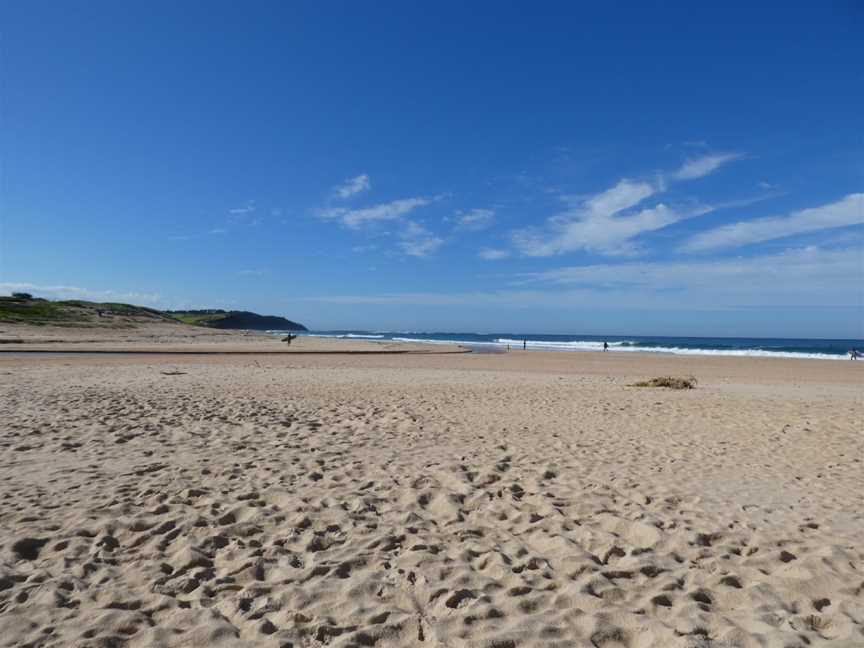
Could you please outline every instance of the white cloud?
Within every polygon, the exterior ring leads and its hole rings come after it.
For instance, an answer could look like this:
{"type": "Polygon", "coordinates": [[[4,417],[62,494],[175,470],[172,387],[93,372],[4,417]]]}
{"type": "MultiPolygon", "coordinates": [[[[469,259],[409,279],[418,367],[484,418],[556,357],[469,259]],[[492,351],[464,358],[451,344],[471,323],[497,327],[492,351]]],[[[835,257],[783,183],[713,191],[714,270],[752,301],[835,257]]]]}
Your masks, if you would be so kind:
{"type": "Polygon", "coordinates": [[[756,257],[682,263],[641,263],[607,264],[563,268],[523,276],[523,284],[537,284],[539,288],[531,288],[453,293],[393,293],[358,295],[332,295],[306,298],[311,301],[351,304],[454,306],[488,306],[571,308],[681,309],[700,310],[802,306],[809,307],[853,305],[864,297],[864,284],[861,280],[861,248],[829,250],[811,247],[756,257]]]}
{"type": "Polygon", "coordinates": [[[712,210],[728,209],[737,208],[748,206],[773,198],[783,195],[782,191],[770,190],[758,195],[751,196],[746,198],[734,199],[718,203],[713,203],[711,206],[712,210]]]}
{"type": "Polygon", "coordinates": [[[485,209],[480,208],[474,209],[467,212],[458,212],[454,219],[458,229],[477,231],[487,228],[493,224],[495,219],[495,211],[491,209],[485,209]]]}
{"type": "Polygon", "coordinates": [[[305,301],[345,304],[400,305],[448,306],[490,304],[513,305],[521,305],[545,298],[544,294],[534,291],[505,291],[490,292],[444,293],[389,293],[369,295],[337,295],[306,297],[305,301]]]}
{"type": "Polygon", "coordinates": [[[710,174],[726,163],[742,158],[744,154],[736,153],[723,153],[703,156],[695,159],[688,160],[673,174],[673,178],[677,180],[687,180],[701,178],[710,174]]]}
{"type": "Polygon", "coordinates": [[[414,210],[432,203],[433,199],[422,197],[416,197],[397,200],[361,209],[352,209],[341,207],[334,207],[321,209],[316,212],[319,217],[326,220],[337,220],[347,227],[357,229],[370,222],[390,221],[397,220],[414,210]]]}
{"type": "MultiPolygon", "coordinates": [[[[405,217],[415,210],[440,200],[442,196],[433,197],[416,197],[401,199],[364,208],[353,209],[345,207],[329,207],[316,210],[315,213],[320,219],[336,221],[353,230],[360,230],[379,223],[395,223],[398,250],[405,255],[419,257],[426,256],[437,250],[445,241],[417,222],[405,217]]],[[[354,248],[354,251],[361,251],[372,247],[354,248]]]]}
{"type": "Polygon", "coordinates": [[[488,260],[499,260],[508,258],[510,256],[510,252],[508,250],[487,248],[482,248],[478,254],[481,259],[488,260]]]}
{"type": "Polygon", "coordinates": [[[525,283],[540,283],[571,286],[598,291],[629,295],[636,301],[648,296],[670,297],[677,306],[740,305],[796,304],[807,305],[848,303],[850,295],[862,295],[861,266],[861,249],[854,247],[832,250],[813,247],[786,250],[780,253],[750,257],[686,262],[608,264],[568,267],[525,275],[525,283]]]}
{"type": "Polygon", "coordinates": [[[229,209],[229,213],[233,216],[240,217],[246,216],[255,212],[256,208],[253,202],[251,202],[246,205],[242,207],[235,208],[229,209]]]}
{"type": "Polygon", "coordinates": [[[657,193],[658,189],[647,182],[639,182],[623,179],[613,187],[584,201],[583,206],[589,215],[599,217],[611,216],[623,210],[637,205],[647,198],[657,193]]]}
{"type": "MultiPolygon", "coordinates": [[[[572,208],[548,219],[548,230],[526,229],[514,231],[511,235],[513,244],[523,254],[530,256],[550,256],[581,249],[586,249],[612,253],[619,252],[616,248],[638,232],[624,220],[612,220],[615,215],[638,204],[656,193],[656,188],[648,183],[624,179],[609,189],[598,194],[578,200],[567,198],[573,204],[572,208]],[[622,236],[621,225],[628,233],[622,236]],[[617,229],[619,233],[614,235],[612,229],[617,229]]],[[[657,207],[666,210],[665,205],[657,207]]]]}
{"type": "Polygon", "coordinates": [[[58,299],[76,299],[131,303],[137,305],[141,305],[159,307],[163,299],[161,295],[154,293],[128,292],[120,292],[112,290],[94,290],[75,286],[61,285],[38,285],[26,282],[6,282],[0,284],[0,291],[9,292],[27,292],[39,297],[58,299]]]}
{"type": "Polygon", "coordinates": [[[826,229],[860,224],[864,224],[864,193],[849,194],[839,201],[818,207],[796,211],[784,217],[765,218],[726,225],[697,235],[686,242],[682,248],[685,251],[694,252],[734,246],[741,246],[784,237],[826,229]]]}
{"type": "Polygon", "coordinates": [[[552,239],[545,239],[530,232],[517,233],[513,240],[519,250],[530,256],[549,256],[579,249],[601,252],[607,255],[627,255],[635,253],[639,249],[629,240],[643,233],[660,229],[688,217],[705,213],[709,208],[701,208],[684,212],[672,209],[662,203],[654,207],[643,209],[627,217],[615,218],[608,216],[589,217],[568,223],[561,228],[559,234],[552,239]]]}
{"type": "Polygon", "coordinates": [[[430,232],[424,226],[412,221],[405,221],[404,227],[400,233],[400,240],[399,247],[406,255],[418,257],[426,256],[438,249],[444,242],[442,239],[430,232]]]}
{"type": "Polygon", "coordinates": [[[244,276],[263,276],[267,272],[264,270],[245,269],[247,270],[242,270],[238,272],[239,275],[244,276]]]}
{"type": "Polygon", "coordinates": [[[257,208],[254,201],[250,201],[244,206],[231,209],[228,210],[229,216],[229,221],[233,224],[256,226],[262,224],[262,219],[257,214],[257,208]]]}
{"type": "Polygon", "coordinates": [[[681,220],[710,212],[713,208],[705,206],[685,209],[674,209],[662,203],[629,214],[630,209],[637,207],[646,200],[667,191],[667,180],[687,180],[706,176],[724,164],[742,156],[730,153],[705,156],[689,161],[667,178],[666,174],[658,174],[653,182],[623,179],[605,191],[586,197],[565,196],[564,200],[570,205],[568,209],[547,219],[546,227],[517,230],[511,233],[512,243],[518,251],[527,256],[552,256],[580,250],[585,250],[608,255],[626,255],[635,253],[639,248],[630,241],[643,233],[661,229],[681,220]]]}
{"type": "Polygon", "coordinates": [[[335,195],[342,199],[346,199],[359,193],[367,191],[371,188],[371,181],[368,174],[362,174],[347,180],[333,190],[335,195]]]}

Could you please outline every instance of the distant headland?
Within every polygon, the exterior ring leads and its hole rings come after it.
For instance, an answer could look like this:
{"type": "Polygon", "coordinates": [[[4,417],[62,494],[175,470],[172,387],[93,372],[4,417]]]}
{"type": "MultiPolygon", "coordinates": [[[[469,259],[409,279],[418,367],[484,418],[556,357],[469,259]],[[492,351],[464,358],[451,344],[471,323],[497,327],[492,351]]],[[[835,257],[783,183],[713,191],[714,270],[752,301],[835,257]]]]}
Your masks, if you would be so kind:
{"type": "Polygon", "coordinates": [[[308,330],[305,326],[280,316],[262,315],[247,311],[228,311],[216,309],[204,309],[206,310],[162,311],[167,315],[188,324],[220,329],[280,330],[291,331],[304,331],[308,330]]]}
{"type": "Polygon", "coordinates": [[[97,327],[130,328],[142,324],[161,322],[168,323],[179,323],[218,329],[307,331],[305,326],[280,316],[262,315],[247,311],[230,311],[218,309],[192,310],[160,310],[131,304],[107,302],[103,303],[81,300],[60,300],[56,301],[35,297],[28,293],[14,293],[10,296],[0,296],[0,322],[23,324],[83,327],[97,327]]]}

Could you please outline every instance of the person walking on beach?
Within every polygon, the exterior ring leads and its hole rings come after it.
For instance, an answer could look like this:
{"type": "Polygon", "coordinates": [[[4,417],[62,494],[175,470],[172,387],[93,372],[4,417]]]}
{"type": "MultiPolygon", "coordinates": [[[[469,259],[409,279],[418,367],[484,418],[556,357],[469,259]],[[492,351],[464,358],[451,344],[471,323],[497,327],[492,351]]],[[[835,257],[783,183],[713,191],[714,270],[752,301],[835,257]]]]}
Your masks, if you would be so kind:
{"type": "Polygon", "coordinates": [[[603,350],[604,352],[608,351],[609,346],[607,342],[605,340],[603,343],[603,350]]]}
{"type": "Polygon", "coordinates": [[[861,357],[862,353],[856,349],[852,348],[854,349],[850,349],[849,353],[850,357],[850,360],[856,360],[860,357],[861,357]]]}

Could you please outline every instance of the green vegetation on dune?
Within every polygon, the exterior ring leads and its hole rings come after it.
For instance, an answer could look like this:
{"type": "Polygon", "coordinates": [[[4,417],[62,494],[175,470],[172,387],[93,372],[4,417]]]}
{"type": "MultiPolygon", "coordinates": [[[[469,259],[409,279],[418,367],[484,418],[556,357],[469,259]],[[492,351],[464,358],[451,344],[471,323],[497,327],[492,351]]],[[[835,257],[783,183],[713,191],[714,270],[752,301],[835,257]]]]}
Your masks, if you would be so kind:
{"type": "Polygon", "coordinates": [[[67,318],[65,311],[55,302],[26,300],[10,297],[0,297],[0,320],[5,321],[20,322],[60,321],[67,318]]]}
{"type": "Polygon", "coordinates": [[[29,297],[13,296],[0,298],[0,321],[41,325],[98,326],[104,325],[119,326],[129,326],[141,321],[171,321],[158,310],[124,303],[104,303],[76,300],[51,301],[29,297]]]}
{"type": "Polygon", "coordinates": [[[148,313],[155,316],[163,317],[163,313],[159,310],[146,307],[123,303],[105,302],[93,302],[81,300],[62,300],[64,301],[50,302],[64,306],[75,306],[87,309],[95,308],[107,313],[137,315],[143,313],[148,313]]]}
{"type": "Polygon", "coordinates": [[[189,311],[166,311],[167,315],[184,323],[199,326],[206,326],[211,322],[225,318],[229,314],[225,311],[217,310],[191,310],[189,311]]]}
{"type": "Polygon", "coordinates": [[[185,323],[212,328],[229,329],[278,330],[307,330],[303,325],[278,316],[268,316],[246,311],[228,311],[213,309],[208,310],[166,311],[166,314],[185,323]]]}
{"type": "Polygon", "coordinates": [[[171,317],[189,325],[206,325],[206,322],[210,322],[215,320],[222,319],[225,315],[196,315],[184,313],[180,314],[171,314],[171,317]]]}
{"type": "Polygon", "coordinates": [[[123,303],[103,303],[80,300],[50,301],[22,293],[0,298],[0,322],[23,323],[39,325],[46,325],[127,328],[143,323],[159,321],[222,329],[289,330],[307,330],[301,324],[276,316],[264,316],[245,311],[204,310],[164,311],[123,303]]]}

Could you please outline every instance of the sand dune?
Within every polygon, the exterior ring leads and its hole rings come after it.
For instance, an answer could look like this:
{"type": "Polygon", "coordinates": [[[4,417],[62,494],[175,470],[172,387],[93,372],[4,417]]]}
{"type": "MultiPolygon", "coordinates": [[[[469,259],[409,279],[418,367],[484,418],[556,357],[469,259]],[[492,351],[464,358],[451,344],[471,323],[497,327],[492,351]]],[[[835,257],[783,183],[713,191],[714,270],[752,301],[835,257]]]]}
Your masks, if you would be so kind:
{"type": "Polygon", "coordinates": [[[0,359],[0,491],[0,646],[398,646],[439,647],[594,646],[603,648],[864,646],[864,445],[860,422],[862,373],[843,364],[835,384],[819,379],[821,362],[788,361],[784,364],[706,362],[699,389],[685,393],[626,386],[674,359],[590,359],[591,371],[563,370],[559,353],[504,356],[280,359],[0,359]]]}

